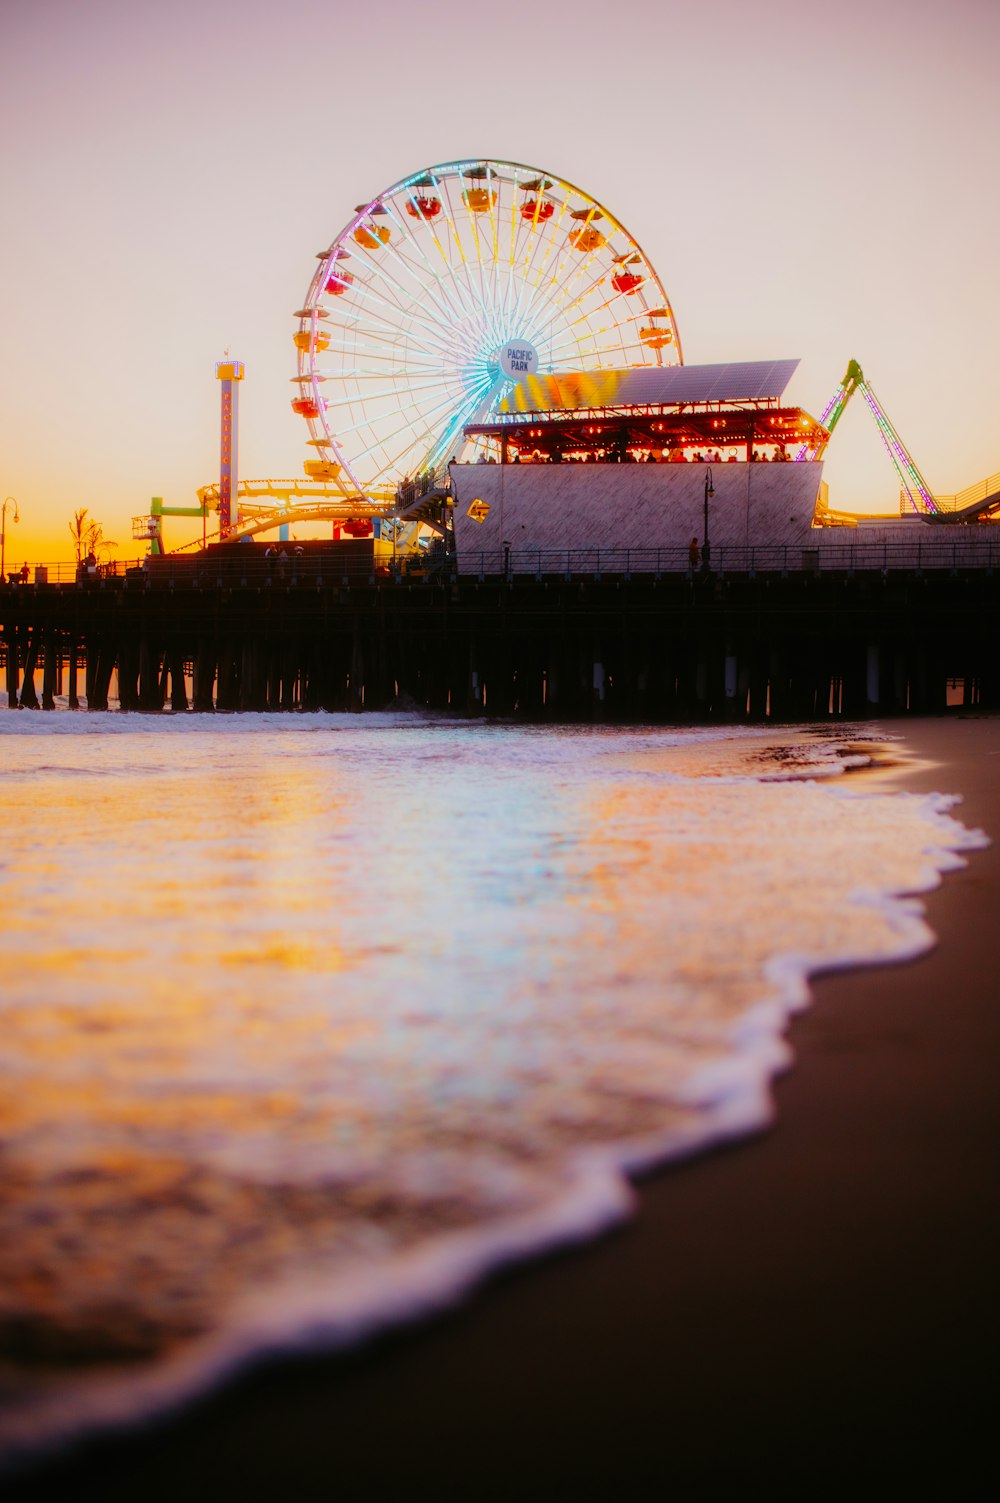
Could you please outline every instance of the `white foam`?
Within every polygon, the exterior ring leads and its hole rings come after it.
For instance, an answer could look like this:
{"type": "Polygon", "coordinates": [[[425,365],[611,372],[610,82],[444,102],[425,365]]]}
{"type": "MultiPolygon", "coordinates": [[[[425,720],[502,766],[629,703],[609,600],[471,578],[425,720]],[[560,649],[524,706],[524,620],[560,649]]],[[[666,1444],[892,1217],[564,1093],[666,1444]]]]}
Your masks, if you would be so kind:
{"type": "MultiPolygon", "coordinates": [[[[593,1236],[632,1213],[629,1175],[766,1127],[774,1115],[769,1083],[788,1066],[787,1018],[807,1004],[811,972],[918,956],[934,942],[918,899],[986,838],[952,818],[953,798],[873,791],[838,774],[871,753],[806,732],[540,731],[383,717],[98,717],[17,714],[1,782],[16,783],[22,818],[6,845],[0,899],[17,886],[22,950],[0,997],[0,1081],[15,1104],[7,1153],[60,1211],[66,1171],[118,1159],[106,1193],[126,1239],[143,1231],[127,1197],[130,1173],[142,1207],[145,1166],[181,1162],[237,1193],[311,1191],[356,1221],[357,1249],[329,1257],[322,1236],[293,1221],[287,1233],[301,1241],[293,1278],[276,1256],[272,1278],[243,1286],[208,1332],[163,1360],[28,1381],[0,1419],[0,1454],[10,1464],[78,1436],[165,1412],[252,1362],[297,1351],[342,1349],[456,1302],[493,1269],[593,1236]],[[366,1224],[355,1198],[369,1186],[394,1213],[366,1224]]],[[[193,1292],[218,1272],[211,1261],[179,1265],[193,1292]]]]}

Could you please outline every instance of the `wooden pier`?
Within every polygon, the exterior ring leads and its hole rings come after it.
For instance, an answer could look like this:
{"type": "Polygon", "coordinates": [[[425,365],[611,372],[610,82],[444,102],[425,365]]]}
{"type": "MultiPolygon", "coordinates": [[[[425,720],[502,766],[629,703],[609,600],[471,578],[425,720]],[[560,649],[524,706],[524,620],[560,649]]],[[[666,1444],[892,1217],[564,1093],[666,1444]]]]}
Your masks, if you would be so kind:
{"type": "Polygon", "coordinates": [[[1000,618],[1000,576],[986,569],[694,572],[682,567],[641,574],[618,572],[497,573],[455,578],[447,570],[378,575],[362,549],[331,564],[329,554],[264,563],[259,548],[162,562],[160,568],[78,583],[0,584],[0,629],[8,706],[134,711],[361,711],[408,703],[463,715],[519,716],[529,720],[654,722],[795,720],[937,712],[951,703],[1000,710],[1000,687],[995,646],[1000,618]]]}

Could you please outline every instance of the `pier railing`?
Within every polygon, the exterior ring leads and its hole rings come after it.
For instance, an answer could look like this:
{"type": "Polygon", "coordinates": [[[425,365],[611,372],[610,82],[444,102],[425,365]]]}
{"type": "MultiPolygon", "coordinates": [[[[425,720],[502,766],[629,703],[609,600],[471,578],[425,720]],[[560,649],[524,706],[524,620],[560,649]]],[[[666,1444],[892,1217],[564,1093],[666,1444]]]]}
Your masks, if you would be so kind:
{"type": "Polygon", "coordinates": [[[935,496],[935,501],[939,509],[946,512],[960,511],[976,503],[985,501],[989,497],[1000,494],[1000,472],[987,477],[954,494],[935,496]]]}
{"type": "Polygon", "coordinates": [[[660,549],[641,548],[629,549],[601,548],[564,550],[512,549],[471,554],[463,551],[456,564],[460,577],[571,577],[611,575],[624,576],[713,573],[717,575],[796,574],[881,572],[922,572],[926,570],[991,570],[1000,566],[1000,528],[995,539],[928,539],[896,544],[866,541],[820,545],[711,546],[708,561],[700,550],[697,563],[693,563],[688,548],[660,549]]]}
{"type": "Polygon", "coordinates": [[[115,561],[88,575],[72,563],[34,564],[25,580],[20,572],[7,576],[6,588],[113,589],[117,588],[328,587],[462,578],[466,580],[631,577],[678,575],[798,575],[949,571],[992,571],[1000,566],[1000,527],[994,540],[977,531],[962,537],[963,528],[905,543],[862,541],[788,545],[712,545],[707,562],[701,552],[695,565],[687,548],[643,548],[511,549],[405,558],[390,564],[351,557],[340,561],[328,556],[268,560],[254,549],[228,556],[178,555],[143,561],[115,561]]]}

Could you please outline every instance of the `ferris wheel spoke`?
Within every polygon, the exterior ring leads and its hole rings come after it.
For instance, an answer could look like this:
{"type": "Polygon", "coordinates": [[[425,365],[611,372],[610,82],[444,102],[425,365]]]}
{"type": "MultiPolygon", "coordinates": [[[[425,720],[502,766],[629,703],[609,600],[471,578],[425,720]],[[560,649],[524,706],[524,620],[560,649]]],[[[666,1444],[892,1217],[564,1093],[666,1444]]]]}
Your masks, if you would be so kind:
{"type": "MultiPolygon", "coordinates": [[[[586,253],[586,259],[580,266],[574,267],[571,262],[561,282],[544,289],[545,299],[555,304],[562,316],[565,310],[564,295],[568,294],[570,283],[578,277],[590,276],[584,287],[584,295],[595,287],[600,278],[595,278],[593,273],[600,270],[600,264],[594,259],[603,247],[598,247],[594,251],[586,253]]],[[[532,301],[532,312],[539,303],[543,295],[543,290],[539,289],[532,301]]]]}
{"type": "MultiPolygon", "coordinates": [[[[444,350],[446,336],[442,334],[439,324],[427,315],[424,310],[411,304],[408,309],[395,300],[385,296],[382,290],[371,283],[363,287],[365,315],[377,319],[402,334],[408,335],[411,325],[419,325],[426,340],[444,350]],[[409,326],[396,321],[401,316],[409,318],[409,326]]],[[[356,306],[353,301],[347,306],[352,309],[356,306]]],[[[359,295],[358,306],[363,301],[359,295]]]]}
{"type": "MultiPolygon", "coordinates": [[[[522,311],[531,264],[540,247],[548,244],[549,234],[546,221],[539,220],[537,206],[534,218],[524,218],[523,205],[514,197],[511,207],[511,241],[509,253],[510,275],[510,284],[516,288],[516,298],[510,313],[512,322],[519,327],[522,317],[522,311]],[[527,247],[522,266],[522,246],[527,247]]],[[[545,191],[542,187],[535,195],[539,205],[545,199],[545,191]]],[[[516,186],[518,192],[523,188],[519,181],[516,186]]],[[[544,184],[549,179],[543,178],[539,180],[544,184]]]]}
{"type": "MultiPolygon", "coordinates": [[[[412,329],[390,317],[391,313],[400,314],[402,310],[373,291],[358,316],[369,319],[391,331],[405,342],[412,340],[412,329]]],[[[419,325],[425,344],[437,349],[443,358],[448,356],[448,347],[439,327],[422,315],[413,313],[412,323],[419,325]]],[[[340,328],[346,328],[347,324],[339,324],[340,328]]]]}
{"type": "Polygon", "coordinates": [[[499,186],[495,202],[492,196],[492,185],[495,179],[498,183],[504,181],[495,175],[490,164],[487,164],[487,187],[490,194],[489,215],[491,228],[492,246],[492,264],[495,268],[499,262],[499,248],[497,211],[500,204],[501,191],[499,186]]]}
{"type": "MultiPolygon", "coordinates": [[[[389,433],[379,436],[375,442],[357,456],[358,461],[368,458],[380,447],[384,446],[412,429],[412,423],[409,419],[389,433]]],[[[449,411],[456,411],[453,402],[446,398],[439,403],[420,414],[424,424],[421,436],[433,434],[434,426],[431,420],[439,414],[443,415],[449,411]]],[[[412,445],[405,452],[410,452],[412,445]]]]}
{"type": "Polygon", "coordinates": [[[452,201],[448,178],[435,179],[436,187],[441,194],[445,217],[459,254],[459,259],[472,307],[482,308],[482,289],[477,293],[473,282],[469,256],[466,252],[452,201]]]}
{"type": "MultiPolygon", "coordinates": [[[[339,331],[336,339],[332,338],[325,355],[328,360],[337,354],[343,359],[356,358],[359,350],[371,351],[371,358],[383,363],[397,362],[404,357],[408,362],[440,368],[443,358],[451,353],[442,346],[428,348],[413,339],[393,325],[359,323],[339,331]],[[386,328],[392,329],[392,337],[387,339],[386,328]]],[[[327,368],[325,362],[321,372],[328,377],[337,373],[327,368]]]]}
{"type": "Polygon", "coordinates": [[[430,221],[421,219],[411,226],[395,212],[395,204],[386,204],[387,209],[394,222],[404,233],[420,257],[427,275],[432,277],[441,297],[450,306],[452,318],[466,318],[474,315],[475,307],[466,297],[462,285],[456,278],[430,221]],[[427,255],[424,236],[418,234],[418,229],[427,229],[437,250],[440,267],[427,255]]]}
{"type": "Polygon", "coordinates": [[[556,250],[558,231],[566,206],[564,202],[557,218],[549,224],[539,223],[536,232],[532,237],[520,278],[520,284],[515,316],[519,324],[532,321],[535,290],[531,285],[531,275],[538,253],[542,252],[541,262],[538,268],[536,280],[540,279],[545,263],[556,250]]]}
{"type": "Polygon", "coordinates": [[[412,405],[417,401],[417,394],[443,389],[453,395],[456,383],[444,380],[422,382],[411,382],[404,387],[392,386],[384,389],[354,394],[345,394],[327,403],[327,412],[354,405],[360,399],[372,403],[382,400],[390,400],[400,404],[408,401],[412,405]]]}
{"type": "Polygon", "coordinates": [[[490,265],[493,289],[494,331],[497,347],[512,337],[523,337],[523,331],[518,326],[514,312],[517,301],[517,290],[513,261],[500,255],[499,227],[501,214],[505,211],[505,189],[510,193],[511,236],[515,234],[518,210],[517,197],[518,183],[516,171],[511,179],[494,172],[489,179],[491,195],[495,183],[497,200],[490,208],[493,255],[490,265]]]}
{"type": "MultiPolygon", "coordinates": [[[[399,280],[388,273],[384,264],[375,264],[372,269],[373,275],[367,280],[359,280],[351,290],[356,295],[378,300],[383,306],[388,306],[400,311],[407,309],[412,313],[417,312],[429,325],[432,321],[424,309],[424,299],[420,293],[420,283],[415,279],[414,289],[408,290],[399,280]]],[[[439,314],[444,314],[446,310],[438,308],[439,314]]]]}
{"type": "Polygon", "coordinates": [[[562,191],[558,214],[550,222],[551,232],[546,241],[546,254],[538,268],[534,285],[536,290],[548,268],[548,264],[553,254],[558,262],[560,253],[565,253],[569,229],[565,222],[570,210],[571,195],[569,191],[562,191]]]}
{"type": "MultiPolygon", "coordinates": [[[[395,386],[379,391],[347,391],[330,401],[327,410],[336,411],[345,408],[352,409],[362,403],[372,404],[378,401],[396,404],[390,409],[387,405],[381,420],[394,420],[403,409],[417,406],[426,393],[442,391],[449,403],[460,399],[463,389],[463,383],[453,378],[442,377],[436,380],[425,382],[412,382],[402,388],[395,386]]],[[[354,431],[345,428],[343,432],[354,431]]],[[[367,421],[376,421],[372,417],[367,421]]]]}
{"type": "MultiPolygon", "coordinates": [[[[398,216],[390,202],[384,206],[394,225],[407,237],[407,241],[417,252],[423,267],[423,276],[418,276],[418,270],[397,245],[394,249],[391,241],[386,250],[391,260],[401,267],[412,281],[420,299],[429,298],[435,305],[440,316],[448,321],[467,317],[472,310],[454,295],[454,291],[428,259],[415,231],[398,216]],[[432,285],[428,285],[427,277],[432,278],[432,285]]],[[[403,284],[397,283],[401,291],[403,284]]]]}
{"type": "MultiPolygon", "coordinates": [[[[503,332],[496,318],[492,300],[488,295],[483,262],[480,216],[463,203],[470,224],[470,253],[463,259],[471,290],[474,286],[469,269],[475,267],[478,283],[478,294],[473,289],[473,297],[478,299],[478,305],[484,314],[489,337],[499,344],[503,338],[503,332]]],[[[448,183],[445,179],[443,184],[448,203],[450,218],[458,238],[457,221],[448,183]]]]}

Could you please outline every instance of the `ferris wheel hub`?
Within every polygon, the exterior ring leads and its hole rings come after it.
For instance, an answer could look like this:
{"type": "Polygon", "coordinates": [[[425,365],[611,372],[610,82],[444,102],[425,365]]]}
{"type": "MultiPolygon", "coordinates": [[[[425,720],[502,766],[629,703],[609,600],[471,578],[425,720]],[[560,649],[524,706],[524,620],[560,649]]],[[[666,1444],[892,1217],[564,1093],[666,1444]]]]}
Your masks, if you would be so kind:
{"type": "Polygon", "coordinates": [[[496,354],[498,367],[508,378],[516,380],[525,375],[534,374],[538,371],[539,358],[537,350],[528,340],[517,340],[505,341],[496,354]]]}

